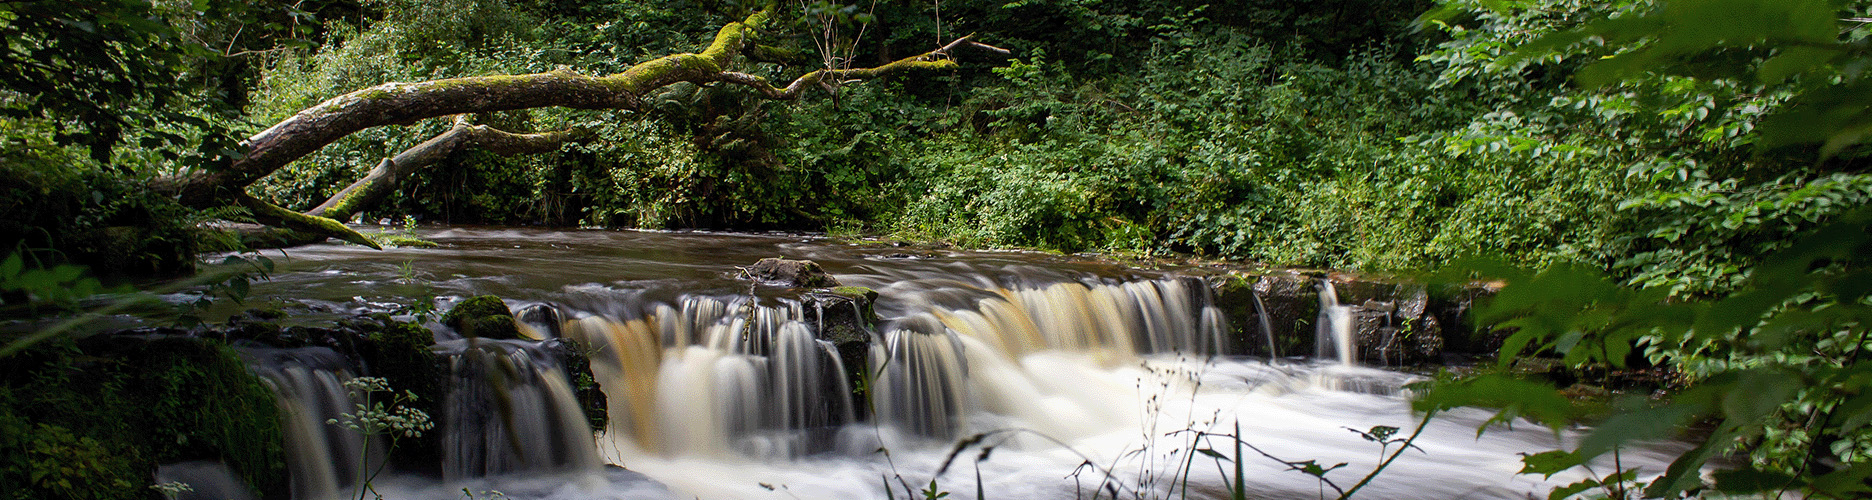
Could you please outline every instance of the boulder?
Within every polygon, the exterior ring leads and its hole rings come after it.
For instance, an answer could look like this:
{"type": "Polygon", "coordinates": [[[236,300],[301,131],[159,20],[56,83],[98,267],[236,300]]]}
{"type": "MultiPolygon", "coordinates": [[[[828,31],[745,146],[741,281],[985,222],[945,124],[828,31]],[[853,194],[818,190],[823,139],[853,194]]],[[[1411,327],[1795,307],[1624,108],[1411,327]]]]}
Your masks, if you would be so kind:
{"type": "MultiPolygon", "coordinates": [[[[869,353],[875,337],[874,331],[880,321],[873,308],[879,294],[869,288],[850,286],[840,286],[831,289],[809,293],[801,297],[804,306],[809,309],[806,319],[820,339],[832,343],[837,351],[847,379],[854,382],[853,393],[854,401],[864,401],[863,384],[855,383],[865,376],[869,353]]],[[[858,405],[854,408],[859,419],[866,418],[867,406],[858,405]]]]}
{"type": "Polygon", "coordinates": [[[800,260],[777,258],[764,258],[753,265],[743,269],[742,276],[768,285],[804,288],[822,288],[839,287],[840,283],[815,262],[808,260],[800,260]]]}
{"type": "Polygon", "coordinates": [[[469,298],[459,303],[442,317],[442,323],[454,329],[464,337],[475,337],[495,339],[513,339],[521,337],[512,312],[498,296],[483,295],[469,298]]]}

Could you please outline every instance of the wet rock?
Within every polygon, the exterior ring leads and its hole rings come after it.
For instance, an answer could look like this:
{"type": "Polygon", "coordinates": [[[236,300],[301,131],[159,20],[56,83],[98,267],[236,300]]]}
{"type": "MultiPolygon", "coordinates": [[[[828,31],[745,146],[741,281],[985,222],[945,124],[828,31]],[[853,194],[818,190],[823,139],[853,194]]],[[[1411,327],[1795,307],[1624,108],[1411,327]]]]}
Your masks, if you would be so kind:
{"type": "Polygon", "coordinates": [[[1262,300],[1274,341],[1279,356],[1312,356],[1316,351],[1317,321],[1320,308],[1318,282],[1310,277],[1294,274],[1260,276],[1252,286],[1262,300]]]}
{"type": "Polygon", "coordinates": [[[1477,302],[1493,295],[1493,291],[1486,287],[1468,287],[1456,285],[1433,285],[1429,290],[1431,299],[1426,315],[1435,319],[1442,331],[1447,352],[1474,355],[1491,355],[1498,351],[1507,334],[1505,330],[1488,330],[1476,328],[1471,317],[1472,309],[1477,302]]]}
{"type": "MultiPolygon", "coordinates": [[[[865,287],[842,286],[807,294],[801,298],[807,311],[806,317],[819,339],[833,343],[837,351],[847,380],[852,381],[854,401],[865,401],[864,384],[856,383],[865,377],[868,356],[875,337],[875,330],[880,321],[873,306],[879,295],[875,291],[865,287]]],[[[854,408],[860,419],[865,418],[866,405],[858,405],[854,408]]]]}
{"type": "Polygon", "coordinates": [[[809,288],[824,288],[840,286],[840,283],[815,262],[808,260],[800,260],[777,258],[764,258],[753,265],[743,269],[743,276],[770,285],[809,288]]]}
{"type": "Polygon", "coordinates": [[[1425,286],[1419,285],[1393,285],[1386,293],[1391,294],[1391,300],[1368,300],[1355,307],[1357,341],[1362,362],[1386,366],[1411,365],[1440,361],[1444,342],[1439,321],[1432,315],[1427,314],[1429,301],[1425,286]]]}
{"type": "MultiPolygon", "coordinates": [[[[1462,285],[1430,285],[1377,281],[1336,274],[1330,277],[1341,304],[1350,308],[1357,358],[1364,365],[1395,366],[1442,362],[1446,349],[1486,347],[1491,342],[1486,331],[1476,340],[1451,332],[1449,325],[1463,325],[1475,296],[1487,294],[1484,288],[1462,285]]],[[[1230,354],[1268,355],[1270,341],[1263,327],[1272,334],[1276,356],[1314,356],[1321,326],[1321,277],[1289,272],[1264,275],[1238,274],[1211,279],[1216,304],[1229,319],[1230,354]]]]}
{"type": "Polygon", "coordinates": [[[1230,350],[1226,354],[1242,354],[1256,356],[1270,356],[1268,339],[1263,329],[1263,307],[1257,306],[1256,292],[1253,286],[1257,277],[1237,274],[1209,278],[1213,305],[1221,310],[1224,316],[1230,319],[1225,333],[1230,350]]]}
{"type": "Polygon", "coordinates": [[[522,338],[512,313],[498,296],[482,295],[464,300],[442,316],[442,323],[452,328],[465,337],[476,337],[496,339],[509,339],[522,338]]]}
{"type": "Polygon", "coordinates": [[[560,358],[561,364],[569,381],[580,406],[593,429],[605,429],[608,422],[608,399],[597,382],[591,367],[590,356],[600,353],[592,345],[573,340],[561,338],[549,341],[560,358]]]}
{"type": "Polygon", "coordinates": [[[563,328],[561,316],[556,308],[548,304],[534,304],[524,307],[514,315],[520,334],[524,337],[535,340],[541,340],[561,337],[563,328]]]}

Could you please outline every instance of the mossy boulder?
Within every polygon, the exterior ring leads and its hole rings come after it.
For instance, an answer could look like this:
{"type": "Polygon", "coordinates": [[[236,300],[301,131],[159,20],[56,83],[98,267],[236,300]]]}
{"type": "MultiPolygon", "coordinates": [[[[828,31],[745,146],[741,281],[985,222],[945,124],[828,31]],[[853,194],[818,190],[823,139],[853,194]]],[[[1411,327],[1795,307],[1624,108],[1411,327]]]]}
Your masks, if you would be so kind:
{"type": "Polygon", "coordinates": [[[824,288],[837,287],[842,285],[818,264],[810,260],[801,260],[777,258],[764,258],[743,270],[743,276],[769,285],[803,288],[824,288]]]}
{"type": "Polygon", "coordinates": [[[515,339],[521,337],[512,312],[498,296],[482,295],[463,300],[442,317],[442,323],[454,329],[463,336],[496,339],[515,339]]]}
{"type": "MultiPolygon", "coordinates": [[[[363,338],[356,345],[355,358],[365,374],[386,379],[391,387],[399,391],[407,391],[416,395],[416,400],[406,405],[439,419],[443,413],[442,402],[447,398],[449,372],[446,359],[430,350],[435,340],[432,332],[418,324],[398,321],[385,314],[376,314],[350,322],[348,326],[363,338]]],[[[426,432],[419,437],[400,441],[393,460],[400,469],[422,472],[439,472],[436,468],[442,459],[442,432],[426,432]]]]}

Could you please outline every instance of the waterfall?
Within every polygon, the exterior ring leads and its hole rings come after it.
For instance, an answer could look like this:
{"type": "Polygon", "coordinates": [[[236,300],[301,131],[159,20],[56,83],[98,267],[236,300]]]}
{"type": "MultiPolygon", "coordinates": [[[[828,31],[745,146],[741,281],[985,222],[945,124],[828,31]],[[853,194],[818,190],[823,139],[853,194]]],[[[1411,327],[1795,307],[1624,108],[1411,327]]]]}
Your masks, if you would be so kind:
{"type": "Polygon", "coordinates": [[[327,424],[327,420],[340,418],[340,414],[355,412],[357,401],[343,383],[353,377],[349,365],[341,355],[326,347],[287,349],[251,348],[242,351],[253,368],[273,391],[281,410],[287,465],[291,473],[290,486],[293,499],[322,500],[345,496],[359,483],[364,468],[382,463],[385,446],[380,439],[369,447],[372,456],[365,457],[365,437],[354,430],[327,424]]]}
{"type": "MultiPolygon", "coordinates": [[[[1271,275],[1242,303],[1219,304],[1204,280],[1058,256],[1012,252],[919,251],[826,244],[788,236],[589,231],[546,234],[577,245],[523,245],[539,235],[462,229],[447,253],[411,254],[459,278],[433,284],[450,295],[497,294],[516,306],[515,319],[529,340],[449,340],[431,347],[435,390],[432,458],[373,482],[389,498],[437,500],[502,496],[526,500],[717,498],[900,498],[927,487],[969,500],[978,486],[992,498],[1175,498],[1186,483],[1193,497],[1222,496],[1235,466],[1214,467],[1202,452],[1229,444],[1217,438],[1233,432],[1274,457],[1349,465],[1331,478],[1347,481],[1377,465],[1379,446],[1347,430],[1392,425],[1408,432],[1420,416],[1399,393],[1414,375],[1358,365],[1354,320],[1364,315],[1368,331],[1405,330],[1400,322],[1377,327],[1386,291],[1356,306],[1342,304],[1335,282],[1271,275]],[[877,302],[856,302],[850,290],[796,289],[740,282],[725,265],[775,254],[814,258],[877,302]],[[1311,307],[1308,286],[1319,287],[1316,353],[1283,352],[1271,333],[1311,307]],[[604,397],[609,421],[595,435],[580,401],[592,388],[567,373],[583,357],[604,397]],[[1263,339],[1229,333],[1224,306],[1255,314],[1263,339]],[[1263,341],[1271,356],[1317,354],[1319,363],[1267,362],[1236,355],[1263,341]]],[[[297,337],[328,348],[243,349],[280,398],[294,499],[329,500],[352,492],[361,468],[384,459],[360,455],[384,447],[324,422],[356,404],[342,382],[388,368],[351,331],[297,337]]],[[[1520,498],[1586,477],[1572,471],[1549,477],[1517,475],[1523,452],[1577,442],[1579,434],[1529,425],[1475,434],[1493,413],[1457,408],[1441,414],[1407,455],[1360,491],[1381,498],[1520,498]]],[[[371,284],[397,279],[373,254],[320,246],[298,252],[305,270],[280,272],[271,286],[313,304],[338,304],[379,293],[371,284]]],[[[1252,498],[1312,498],[1320,482],[1277,460],[1248,459],[1241,464],[1252,498]]],[[[170,465],[163,474],[219,491],[221,472],[170,465]]],[[[1636,447],[1623,457],[1646,477],[1670,463],[1636,447]]],[[[1423,317],[1428,306],[1402,300],[1394,317],[1423,317]]],[[[1372,345],[1376,349],[1433,351],[1434,344],[1372,345]]],[[[399,466],[416,456],[392,451],[399,466]]]]}
{"type": "Polygon", "coordinates": [[[872,397],[879,423],[904,436],[949,440],[959,431],[962,417],[966,415],[968,400],[964,382],[968,372],[959,339],[931,318],[923,317],[898,322],[885,337],[883,344],[873,347],[871,372],[877,374],[872,397]]]}
{"type": "Polygon", "coordinates": [[[1001,368],[1001,378],[1022,377],[1018,360],[1037,353],[1060,352],[1097,359],[1104,364],[1133,363],[1145,354],[1177,352],[1199,357],[1228,353],[1226,320],[1205,282],[1190,277],[1120,282],[1068,282],[989,289],[971,304],[956,307],[905,297],[915,313],[885,322],[872,337],[863,365],[849,365],[823,330],[831,314],[857,312],[799,300],[687,295],[666,303],[650,302],[602,307],[606,314],[562,310],[564,336],[596,347],[593,369],[610,401],[612,420],[606,436],[620,450],[666,456],[714,456],[787,457],[858,448],[839,429],[869,414],[887,440],[949,440],[965,430],[968,416],[978,403],[996,411],[1018,411],[1020,395],[981,381],[976,365],[1001,368]],[[868,400],[853,400],[854,390],[868,391],[868,400]]]}
{"type": "Polygon", "coordinates": [[[1321,306],[1317,324],[1316,347],[1316,357],[1324,359],[1337,358],[1341,364],[1351,366],[1358,365],[1358,354],[1355,345],[1353,307],[1340,304],[1334,284],[1329,280],[1322,279],[1319,296],[1321,306]]]}
{"type": "Polygon", "coordinates": [[[453,383],[443,413],[443,476],[448,481],[520,471],[596,471],[600,466],[588,423],[555,356],[544,351],[544,343],[475,339],[450,341],[440,345],[448,351],[453,383]]]}
{"type": "Polygon", "coordinates": [[[612,419],[606,436],[621,448],[673,455],[718,456],[734,453],[762,457],[791,457],[830,450],[839,427],[857,420],[846,368],[834,346],[819,335],[825,311],[818,311],[809,319],[801,302],[788,300],[762,305],[747,297],[685,296],[671,304],[636,304],[641,316],[628,319],[573,313],[562,329],[567,336],[592,345],[603,355],[593,357],[593,371],[609,397],[612,419]]]}
{"type": "MultiPolygon", "coordinates": [[[[546,351],[546,343],[482,340],[445,342],[441,347],[449,352],[453,383],[443,415],[430,415],[441,420],[444,446],[443,477],[450,481],[520,471],[594,472],[602,465],[594,448],[591,430],[555,357],[546,351]]],[[[381,435],[368,438],[355,430],[328,422],[354,412],[362,399],[343,385],[356,373],[343,356],[329,348],[243,348],[250,365],[273,391],[281,410],[292,499],[323,500],[350,497],[362,479],[385,463],[388,443],[381,435]]]]}
{"type": "Polygon", "coordinates": [[[1261,332],[1267,343],[1269,363],[1272,363],[1280,357],[1276,345],[1270,319],[1260,292],[1251,288],[1249,292],[1253,302],[1261,332]]]}
{"type": "Polygon", "coordinates": [[[1144,354],[1175,353],[1198,356],[1226,353],[1226,319],[1212,303],[1209,287],[1200,280],[1186,278],[1091,284],[1072,282],[998,290],[996,295],[978,300],[973,309],[952,309],[927,303],[930,313],[894,322],[884,344],[874,349],[874,371],[881,374],[877,384],[880,422],[913,436],[952,439],[973,404],[996,414],[1017,416],[1038,424],[1083,429],[1098,419],[1125,419],[1100,406],[1080,387],[1038,374],[1027,364],[1052,362],[1055,356],[1091,358],[1104,366],[1136,362],[1144,354]]]}

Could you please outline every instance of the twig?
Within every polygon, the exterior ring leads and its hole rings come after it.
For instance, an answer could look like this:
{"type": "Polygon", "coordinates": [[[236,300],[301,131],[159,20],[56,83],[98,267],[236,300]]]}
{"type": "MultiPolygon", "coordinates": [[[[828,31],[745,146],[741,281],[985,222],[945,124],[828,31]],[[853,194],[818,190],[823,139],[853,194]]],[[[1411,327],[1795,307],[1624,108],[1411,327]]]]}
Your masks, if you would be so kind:
{"type": "Polygon", "coordinates": [[[1354,493],[1366,485],[1407,450],[1413,447],[1413,443],[1422,433],[1436,413],[1436,410],[1426,411],[1422,420],[1409,438],[1405,440],[1404,446],[1381,463],[1350,489],[1345,491],[1339,499],[1343,500],[1348,499],[1354,493]]]}

